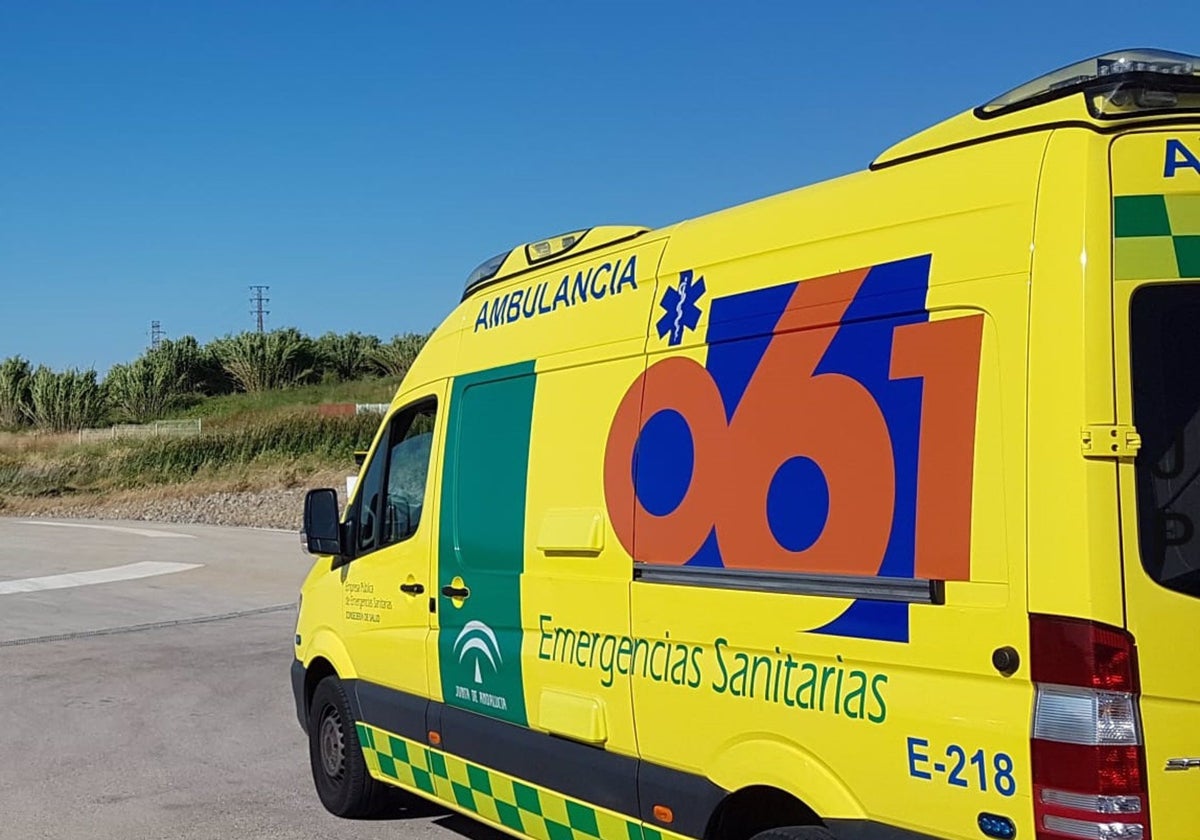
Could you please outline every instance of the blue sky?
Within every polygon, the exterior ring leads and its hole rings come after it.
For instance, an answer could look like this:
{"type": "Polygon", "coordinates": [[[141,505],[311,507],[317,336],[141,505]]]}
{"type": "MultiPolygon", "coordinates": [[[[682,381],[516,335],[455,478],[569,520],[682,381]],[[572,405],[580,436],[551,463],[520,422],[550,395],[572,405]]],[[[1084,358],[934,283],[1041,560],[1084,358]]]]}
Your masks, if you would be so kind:
{"type": "Polygon", "coordinates": [[[295,326],[309,333],[357,330],[382,335],[431,328],[456,304],[465,275],[482,259],[524,241],[597,223],[665,224],[861,168],[890,143],[1055,67],[1095,53],[1127,46],[1153,46],[1200,53],[1200,4],[1177,2],[1140,8],[1127,2],[884,3],[724,2],[565,3],[249,2],[75,2],[0,0],[0,358],[16,354],[53,366],[107,367],[140,354],[156,318],[169,336],[211,337],[252,328],[248,285],[270,285],[269,326],[295,326]]]}

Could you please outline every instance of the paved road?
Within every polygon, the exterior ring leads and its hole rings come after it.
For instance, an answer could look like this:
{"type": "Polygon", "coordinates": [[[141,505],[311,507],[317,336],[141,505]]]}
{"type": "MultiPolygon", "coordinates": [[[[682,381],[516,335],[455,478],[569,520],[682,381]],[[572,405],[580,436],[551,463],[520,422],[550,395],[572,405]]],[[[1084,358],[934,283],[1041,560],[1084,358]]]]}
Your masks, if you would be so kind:
{"type": "Polygon", "coordinates": [[[308,567],[295,534],[237,529],[121,523],[69,528],[0,518],[0,838],[135,840],[142,838],[282,838],[442,840],[497,840],[501,835],[432,807],[421,807],[392,821],[349,822],[325,814],[312,790],[304,736],[295,720],[288,680],[297,588],[308,567]]]}

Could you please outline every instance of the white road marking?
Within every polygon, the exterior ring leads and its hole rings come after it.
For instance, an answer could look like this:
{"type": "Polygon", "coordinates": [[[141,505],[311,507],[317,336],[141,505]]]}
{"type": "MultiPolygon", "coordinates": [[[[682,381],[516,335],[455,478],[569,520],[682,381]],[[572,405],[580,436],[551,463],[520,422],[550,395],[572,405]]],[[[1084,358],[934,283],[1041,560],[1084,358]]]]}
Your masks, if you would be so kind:
{"type": "Polygon", "coordinates": [[[86,529],[100,530],[131,534],[151,538],[196,539],[195,535],[177,532],[152,530],[110,525],[56,522],[52,521],[20,520],[14,520],[15,524],[49,527],[86,529]]]}
{"type": "Polygon", "coordinates": [[[204,564],[147,561],[137,563],[88,571],[4,581],[0,581],[0,596],[38,591],[70,588],[143,578],[180,572],[201,567],[204,564]]]}

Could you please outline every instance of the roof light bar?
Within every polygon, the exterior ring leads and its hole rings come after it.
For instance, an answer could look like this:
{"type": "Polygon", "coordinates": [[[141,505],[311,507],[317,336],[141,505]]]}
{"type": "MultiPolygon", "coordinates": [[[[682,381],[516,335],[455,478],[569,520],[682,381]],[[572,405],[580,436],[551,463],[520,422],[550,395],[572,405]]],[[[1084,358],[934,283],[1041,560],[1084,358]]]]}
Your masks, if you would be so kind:
{"type": "Polygon", "coordinates": [[[1161,50],[1131,49],[1106,54],[1075,63],[1039,77],[999,96],[977,109],[976,114],[984,118],[1035,105],[1081,92],[1088,94],[1088,107],[1095,116],[1109,118],[1180,107],[1194,109],[1200,104],[1200,57],[1161,50]]]}

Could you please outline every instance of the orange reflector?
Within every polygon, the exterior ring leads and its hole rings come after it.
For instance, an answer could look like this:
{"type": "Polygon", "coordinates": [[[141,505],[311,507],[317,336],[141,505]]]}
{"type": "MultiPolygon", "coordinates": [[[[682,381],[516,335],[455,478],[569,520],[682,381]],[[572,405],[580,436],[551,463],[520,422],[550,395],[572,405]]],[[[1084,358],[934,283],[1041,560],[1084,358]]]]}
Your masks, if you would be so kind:
{"type": "Polygon", "coordinates": [[[440,745],[442,740],[439,732],[432,730],[428,731],[428,739],[429,743],[435,746],[440,745]]]}
{"type": "Polygon", "coordinates": [[[664,824],[672,824],[674,817],[673,812],[670,807],[663,805],[654,805],[653,810],[653,815],[655,819],[664,824]]]}

